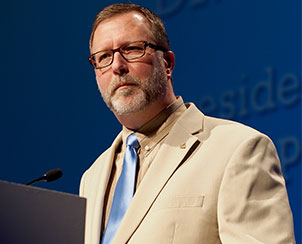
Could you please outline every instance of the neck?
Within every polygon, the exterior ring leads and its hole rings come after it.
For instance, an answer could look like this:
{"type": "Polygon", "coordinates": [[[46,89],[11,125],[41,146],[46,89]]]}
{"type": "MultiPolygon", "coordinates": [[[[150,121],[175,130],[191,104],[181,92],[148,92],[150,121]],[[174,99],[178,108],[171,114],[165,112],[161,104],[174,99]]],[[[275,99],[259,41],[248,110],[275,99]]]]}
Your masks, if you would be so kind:
{"type": "Polygon", "coordinates": [[[174,94],[171,96],[163,100],[159,100],[152,103],[142,110],[134,113],[131,113],[120,115],[115,114],[116,117],[122,125],[132,130],[136,130],[143,126],[146,123],[152,119],[157,115],[164,109],[169,105],[175,101],[176,99],[175,95],[174,94]]]}

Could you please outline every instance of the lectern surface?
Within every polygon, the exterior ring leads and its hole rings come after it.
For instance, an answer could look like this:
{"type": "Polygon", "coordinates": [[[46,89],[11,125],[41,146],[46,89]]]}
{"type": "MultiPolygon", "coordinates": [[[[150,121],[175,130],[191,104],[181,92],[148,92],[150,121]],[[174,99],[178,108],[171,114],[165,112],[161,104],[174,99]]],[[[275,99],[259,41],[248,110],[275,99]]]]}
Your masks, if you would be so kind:
{"type": "Polygon", "coordinates": [[[0,193],[1,197],[0,206],[0,244],[84,244],[84,239],[85,217],[86,200],[75,195],[54,191],[47,190],[41,188],[0,181],[0,193]]]}

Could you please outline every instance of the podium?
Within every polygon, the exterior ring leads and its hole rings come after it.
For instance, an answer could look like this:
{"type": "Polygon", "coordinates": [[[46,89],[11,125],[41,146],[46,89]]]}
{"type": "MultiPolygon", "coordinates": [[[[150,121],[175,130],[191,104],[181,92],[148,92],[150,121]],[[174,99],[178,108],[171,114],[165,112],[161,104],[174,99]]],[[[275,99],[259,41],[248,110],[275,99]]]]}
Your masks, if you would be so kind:
{"type": "Polygon", "coordinates": [[[76,195],[43,189],[41,188],[0,181],[0,244],[84,244],[85,215],[86,205],[86,199],[80,197],[76,195]]]}

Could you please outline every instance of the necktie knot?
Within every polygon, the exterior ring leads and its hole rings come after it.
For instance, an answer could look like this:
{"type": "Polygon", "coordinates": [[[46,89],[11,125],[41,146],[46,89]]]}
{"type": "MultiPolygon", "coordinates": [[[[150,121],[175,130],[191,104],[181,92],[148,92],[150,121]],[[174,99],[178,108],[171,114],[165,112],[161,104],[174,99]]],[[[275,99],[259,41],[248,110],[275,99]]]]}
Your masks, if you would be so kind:
{"type": "Polygon", "coordinates": [[[129,146],[135,148],[137,150],[140,146],[137,138],[135,133],[130,134],[127,138],[126,143],[127,148],[129,146]]]}

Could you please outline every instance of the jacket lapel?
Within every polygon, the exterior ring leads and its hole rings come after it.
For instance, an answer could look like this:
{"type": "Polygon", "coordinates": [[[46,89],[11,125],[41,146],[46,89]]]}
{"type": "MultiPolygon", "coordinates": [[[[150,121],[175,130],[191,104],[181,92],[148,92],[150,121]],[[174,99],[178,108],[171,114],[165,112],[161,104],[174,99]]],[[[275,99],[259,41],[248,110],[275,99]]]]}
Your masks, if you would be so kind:
{"type": "Polygon", "coordinates": [[[199,139],[193,134],[200,132],[203,126],[203,115],[192,103],[187,110],[179,119],[173,127],[159,151],[139,186],[125,215],[113,242],[115,244],[126,243],[138,227],[161,191],[182,162],[192,147],[199,139]]]}
{"type": "Polygon", "coordinates": [[[100,232],[101,228],[102,218],[104,203],[104,197],[107,187],[108,183],[111,173],[114,157],[115,152],[117,147],[122,139],[121,132],[116,138],[104,156],[104,157],[97,159],[97,163],[95,165],[97,174],[94,175],[94,177],[91,177],[91,188],[96,186],[95,191],[91,191],[89,198],[94,199],[96,200],[90,202],[96,205],[89,207],[95,211],[90,213],[96,215],[101,217],[96,219],[93,215],[89,218],[94,222],[91,225],[91,233],[88,234],[91,236],[91,243],[100,243],[100,232]]]}

